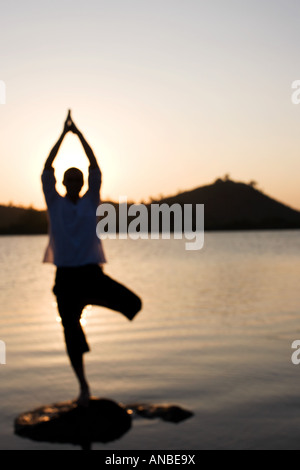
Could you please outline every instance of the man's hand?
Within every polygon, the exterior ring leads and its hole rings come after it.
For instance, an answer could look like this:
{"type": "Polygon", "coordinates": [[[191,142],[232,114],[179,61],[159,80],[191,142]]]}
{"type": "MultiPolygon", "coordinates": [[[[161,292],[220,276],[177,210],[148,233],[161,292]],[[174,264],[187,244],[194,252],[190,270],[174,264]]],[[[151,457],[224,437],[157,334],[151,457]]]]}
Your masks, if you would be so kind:
{"type": "Polygon", "coordinates": [[[70,131],[71,129],[72,131],[72,126],[73,122],[71,116],[71,110],[69,110],[68,113],[66,120],[64,124],[63,134],[68,134],[66,133],[70,131]]]}
{"type": "Polygon", "coordinates": [[[73,121],[71,121],[70,129],[71,131],[72,132],[77,135],[81,134],[80,133],[78,129],[73,121]]]}

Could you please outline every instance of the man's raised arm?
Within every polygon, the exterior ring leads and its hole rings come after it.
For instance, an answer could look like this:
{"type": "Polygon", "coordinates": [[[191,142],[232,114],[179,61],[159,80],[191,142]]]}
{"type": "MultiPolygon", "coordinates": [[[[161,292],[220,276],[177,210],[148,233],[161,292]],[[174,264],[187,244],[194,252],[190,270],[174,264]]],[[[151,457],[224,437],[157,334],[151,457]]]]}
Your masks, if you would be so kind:
{"type": "Polygon", "coordinates": [[[70,131],[71,125],[70,114],[70,110],[67,117],[67,118],[64,124],[64,127],[62,133],[60,137],[52,149],[45,163],[44,170],[48,170],[52,169],[52,164],[57,155],[58,152],[62,142],[66,134],[70,131]]]}
{"type": "Polygon", "coordinates": [[[90,163],[90,168],[93,169],[98,168],[99,170],[99,166],[96,158],[92,149],[88,143],[87,142],[83,135],[78,129],[72,120],[72,123],[70,127],[70,129],[73,133],[77,135],[85,151],[87,157],[90,163]]]}

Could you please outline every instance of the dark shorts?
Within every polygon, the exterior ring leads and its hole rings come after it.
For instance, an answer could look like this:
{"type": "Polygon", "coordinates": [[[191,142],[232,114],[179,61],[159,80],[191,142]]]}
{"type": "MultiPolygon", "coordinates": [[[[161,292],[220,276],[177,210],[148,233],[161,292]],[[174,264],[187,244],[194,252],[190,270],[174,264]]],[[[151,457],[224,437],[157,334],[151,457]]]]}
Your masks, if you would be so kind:
{"type": "Polygon", "coordinates": [[[132,320],[141,309],[142,305],[140,298],[127,288],[114,280],[105,274],[100,266],[96,265],[88,265],[79,267],[69,267],[57,268],[55,283],[53,291],[57,299],[58,308],[64,330],[66,345],[69,354],[84,353],[90,350],[80,323],[80,320],[83,309],[88,305],[95,305],[105,307],[121,313],[128,319],[132,320]]]}

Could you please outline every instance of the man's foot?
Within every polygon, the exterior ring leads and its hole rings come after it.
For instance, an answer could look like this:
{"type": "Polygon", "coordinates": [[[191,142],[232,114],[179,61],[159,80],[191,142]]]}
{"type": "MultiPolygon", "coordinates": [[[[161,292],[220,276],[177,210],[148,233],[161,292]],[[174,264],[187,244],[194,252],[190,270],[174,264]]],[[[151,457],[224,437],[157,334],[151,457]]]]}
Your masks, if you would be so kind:
{"type": "Polygon", "coordinates": [[[82,389],[79,396],[76,401],[78,406],[87,407],[88,407],[90,398],[90,392],[88,388],[84,388],[86,389],[82,389]]]}

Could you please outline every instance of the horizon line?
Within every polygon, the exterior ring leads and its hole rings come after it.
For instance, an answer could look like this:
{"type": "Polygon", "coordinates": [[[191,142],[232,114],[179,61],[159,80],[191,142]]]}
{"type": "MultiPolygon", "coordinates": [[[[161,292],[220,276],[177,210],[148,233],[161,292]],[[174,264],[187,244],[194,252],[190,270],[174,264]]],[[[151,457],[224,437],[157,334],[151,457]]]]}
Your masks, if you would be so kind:
{"type": "MultiPolygon", "coordinates": [[[[300,212],[300,208],[298,209],[287,203],[283,202],[276,198],[267,194],[261,189],[258,186],[259,183],[254,180],[249,180],[251,181],[247,183],[242,181],[235,181],[231,179],[229,174],[226,174],[222,177],[218,177],[211,183],[207,183],[190,189],[178,190],[176,194],[166,195],[160,194],[159,198],[155,198],[151,196],[148,196],[148,203],[147,200],[143,198],[138,202],[131,200],[126,201],[127,204],[136,205],[142,204],[146,205],[150,205],[153,203],[157,203],[165,199],[171,198],[209,186],[222,183],[229,183],[242,184],[251,187],[255,190],[267,197],[271,198],[276,202],[285,206],[295,211],[300,212]]],[[[7,203],[0,202],[0,206],[5,207],[9,207],[19,209],[30,210],[34,210],[40,212],[47,211],[47,207],[45,203],[44,208],[37,208],[32,202],[27,205],[23,205],[22,203],[14,203],[12,200],[7,203]]],[[[101,203],[110,203],[120,205],[120,198],[124,197],[124,195],[119,195],[119,201],[114,200],[109,198],[100,200],[101,203]]]]}

